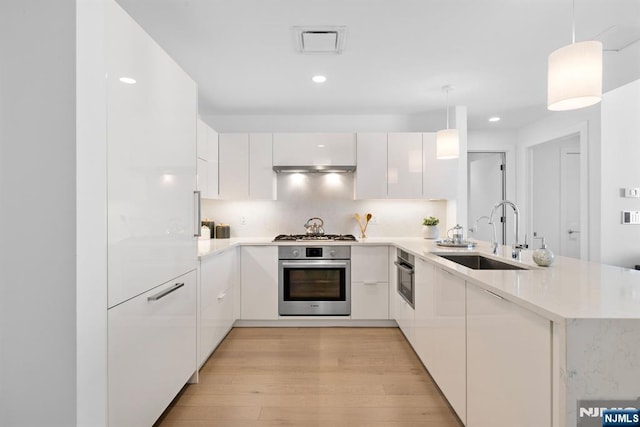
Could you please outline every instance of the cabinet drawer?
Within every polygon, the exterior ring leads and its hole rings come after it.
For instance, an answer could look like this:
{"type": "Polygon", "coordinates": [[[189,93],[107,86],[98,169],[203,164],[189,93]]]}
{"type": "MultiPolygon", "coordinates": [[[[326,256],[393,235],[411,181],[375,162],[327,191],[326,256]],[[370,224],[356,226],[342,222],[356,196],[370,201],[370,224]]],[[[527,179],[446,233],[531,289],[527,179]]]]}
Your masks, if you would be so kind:
{"type": "Polygon", "coordinates": [[[389,319],[389,307],[388,298],[389,296],[388,283],[384,282],[353,282],[351,286],[351,295],[352,299],[351,306],[351,319],[389,319]]]}
{"type": "Polygon", "coordinates": [[[188,273],[108,310],[108,367],[109,389],[109,426],[150,426],[155,422],[196,369],[196,271],[188,273]]]}
{"type": "Polygon", "coordinates": [[[352,282],[389,282],[388,260],[389,254],[387,246],[373,246],[369,247],[357,246],[352,246],[351,251],[351,262],[352,282]]]}

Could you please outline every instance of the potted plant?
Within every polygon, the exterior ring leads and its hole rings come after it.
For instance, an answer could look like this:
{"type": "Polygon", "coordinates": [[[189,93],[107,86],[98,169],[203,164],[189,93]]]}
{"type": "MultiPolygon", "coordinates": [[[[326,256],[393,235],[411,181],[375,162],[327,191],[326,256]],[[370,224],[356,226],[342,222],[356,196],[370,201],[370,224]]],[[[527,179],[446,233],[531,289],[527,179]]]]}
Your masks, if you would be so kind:
{"type": "Polygon", "coordinates": [[[423,219],[423,237],[426,239],[437,239],[439,235],[438,225],[439,223],[439,219],[432,216],[423,219]]]}

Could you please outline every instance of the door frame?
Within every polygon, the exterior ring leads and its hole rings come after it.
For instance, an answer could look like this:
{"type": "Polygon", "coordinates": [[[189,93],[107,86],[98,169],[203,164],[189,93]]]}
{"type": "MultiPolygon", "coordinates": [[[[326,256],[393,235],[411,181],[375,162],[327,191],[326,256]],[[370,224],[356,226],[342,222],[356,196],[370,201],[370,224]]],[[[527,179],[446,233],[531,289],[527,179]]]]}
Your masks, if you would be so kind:
{"type": "MultiPolygon", "coordinates": [[[[506,200],[516,201],[517,182],[516,177],[516,165],[517,149],[515,141],[513,146],[505,145],[494,145],[489,149],[478,148],[466,150],[469,153],[503,153],[505,157],[505,181],[505,196],[506,200]]],[[[507,226],[503,236],[503,237],[508,245],[514,238],[514,230],[512,226],[507,226]]],[[[468,159],[465,168],[468,169],[468,159]]],[[[507,217],[510,217],[511,214],[507,212],[507,217]]],[[[468,190],[468,181],[466,184],[468,190]]],[[[467,196],[467,205],[468,203],[468,194],[467,196]]],[[[471,227],[472,223],[467,225],[471,227]]],[[[489,215],[490,211],[485,214],[489,215]]],[[[521,224],[521,231],[523,226],[522,224],[521,224]]]]}
{"type": "Polygon", "coordinates": [[[533,150],[536,146],[549,142],[561,140],[571,136],[578,135],[579,139],[581,157],[580,160],[580,231],[580,259],[585,260],[590,260],[589,241],[590,230],[589,225],[589,201],[590,185],[588,169],[589,161],[588,138],[588,122],[583,122],[573,126],[552,132],[543,139],[537,141],[526,146],[524,152],[525,158],[523,164],[525,168],[525,174],[526,196],[524,200],[526,201],[526,206],[524,210],[528,219],[526,222],[526,234],[531,239],[529,242],[531,248],[535,249],[533,239],[533,222],[529,219],[533,217],[533,150]]]}

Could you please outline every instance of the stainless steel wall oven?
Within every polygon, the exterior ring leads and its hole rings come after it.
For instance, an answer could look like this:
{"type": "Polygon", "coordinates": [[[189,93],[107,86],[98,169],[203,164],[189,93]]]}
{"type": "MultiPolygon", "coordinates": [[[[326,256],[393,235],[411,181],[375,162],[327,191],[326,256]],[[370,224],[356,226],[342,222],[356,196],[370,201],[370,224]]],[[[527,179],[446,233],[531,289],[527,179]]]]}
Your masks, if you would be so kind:
{"type": "Polygon", "coordinates": [[[296,246],[279,246],[279,315],[284,316],[305,316],[309,315],[342,316],[350,316],[351,306],[350,301],[351,293],[350,246],[296,246]]]}
{"type": "Polygon", "coordinates": [[[397,291],[407,302],[410,306],[414,308],[414,273],[415,257],[402,250],[398,249],[397,252],[397,260],[393,262],[397,268],[397,291]]]}

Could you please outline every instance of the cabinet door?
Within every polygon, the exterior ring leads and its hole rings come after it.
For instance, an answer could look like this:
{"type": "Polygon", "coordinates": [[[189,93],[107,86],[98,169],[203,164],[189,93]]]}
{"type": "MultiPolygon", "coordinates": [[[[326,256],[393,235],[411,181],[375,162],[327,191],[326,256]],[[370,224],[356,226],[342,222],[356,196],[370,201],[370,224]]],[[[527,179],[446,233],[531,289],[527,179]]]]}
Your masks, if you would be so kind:
{"type": "Polygon", "coordinates": [[[436,133],[423,133],[423,197],[430,199],[445,199],[454,200],[457,196],[458,174],[458,159],[452,159],[440,160],[436,158],[436,133]]]}
{"type": "Polygon", "coordinates": [[[388,299],[389,291],[387,282],[352,282],[351,287],[351,319],[389,319],[389,301],[388,299]]]}
{"type": "Polygon", "coordinates": [[[351,269],[352,281],[363,282],[389,282],[388,251],[388,246],[351,246],[351,269]]]}
{"type": "Polygon", "coordinates": [[[415,320],[414,324],[415,328],[415,342],[414,349],[427,369],[430,371],[434,363],[434,354],[436,349],[434,341],[435,321],[435,269],[434,265],[420,258],[417,258],[415,268],[415,287],[414,292],[415,320]]]}
{"type": "Polygon", "coordinates": [[[237,279],[235,274],[236,258],[236,251],[231,249],[201,260],[200,277],[199,312],[199,339],[198,362],[200,367],[220,343],[232,326],[235,320],[233,311],[235,283],[237,279]]]}
{"type": "Polygon", "coordinates": [[[414,319],[415,315],[414,310],[396,290],[394,297],[393,297],[395,309],[395,319],[399,327],[411,345],[414,346],[414,319]]]}
{"type": "Polygon", "coordinates": [[[388,198],[397,199],[417,199],[422,197],[422,134],[418,133],[389,133],[387,146],[388,154],[388,198]]]}
{"type": "Polygon", "coordinates": [[[278,319],[278,261],[277,246],[242,246],[241,251],[241,318],[252,320],[269,320],[278,319]]]}
{"type": "Polygon", "coordinates": [[[249,161],[249,173],[250,177],[249,196],[253,199],[275,199],[276,178],[273,169],[272,153],[273,154],[272,134],[264,133],[253,133],[249,135],[250,152],[249,161]]]}
{"type": "Polygon", "coordinates": [[[237,199],[249,197],[249,135],[245,133],[229,134],[219,134],[219,197],[222,199],[237,199]]]}
{"type": "Polygon", "coordinates": [[[218,133],[207,125],[207,142],[209,149],[209,157],[207,160],[208,173],[207,177],[208,181],[207,186],[207,198],[213,199],[218,198],[219,191],[218,184],[218,177],[219,173],[218,164],[218,133]]]}
{"type": "Polygon", "coordinates": [[[357,133],[357,167],[355,177],[355,195],[356,199],[382,199],[387,198],[387,133],[357,133]]]}
{"type": "Polygon", "coordinates": [[[196,370],[196,270],[160,286],[108,310],[108,342],[109,424],[113,426],[151,426],[162,413],[196,370]]]}
{"type": "Polygon", "coordinates": [[[466,318],[465,308],[466,300],[465,290],[466,285],[464,280],[440,268],[435,269],[435,304],[434,308],[435,318],[435,324],[433,336],[434,356],[434,361],[431,368],[428,368],[434,379],[461,420],[465,423],[466,415],[466,318]]]}
{"type": "Polygon", "coordinates": [[[193,192],[196,188],[196,144],[197,100],[196,85],[189,77],[115,2],[108,7],[105,40],[107,75],[108,239],[109,308],[197,267],[196,229],[193,192]],[[135,80],[135,84],[127,84],[120,80],[125,77],[135,80]]]}
{"type": "Polygon", "coordinates": [[[467,370],[468,404],[467,425],[475,427],[510,427],[516,425],[524,427],[551,426],[551,325],[550,321],[478,287],[469,284],[467,291],[467,370]]]}
{"type": "Polygon", "coordinates": [[[208,142],[208,125],[198,117],[197,122],[197,157],[203,160],[207,161],[211,160],[210,157],[210,148],[208,142]]]}
{"type": "Polygon", "coordinates": [[[273,156],[273,165],[292,165],[296,166],[317,165],[355,165],[356,146],[354,133],[274,133],[273,138],[274,145],[273,156]]]}

